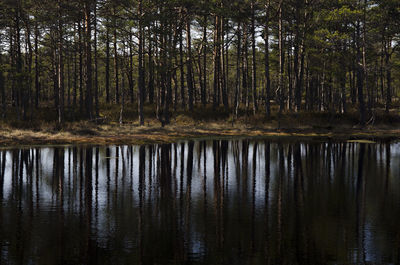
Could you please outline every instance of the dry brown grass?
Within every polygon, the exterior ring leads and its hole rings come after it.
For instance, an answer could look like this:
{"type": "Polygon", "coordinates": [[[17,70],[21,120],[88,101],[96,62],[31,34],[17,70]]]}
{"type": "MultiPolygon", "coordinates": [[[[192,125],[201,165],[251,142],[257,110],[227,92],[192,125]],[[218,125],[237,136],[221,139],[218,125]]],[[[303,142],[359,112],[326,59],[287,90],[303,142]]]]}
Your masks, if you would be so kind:
{"type": "Polygon", "coordinates": [[[232,124],[232,115],[221,108],[214,112],[211,107],[204,108],[198,107],[194,113],[178,110],[171,118],[171,124],[164,127],[155,118],[153,111],[148,105],[145,109],[146,113],[145,126],[139,126],[137,120],[133,106],[129,107],[125,113],[124,123],[119,125],[116,107],[111,106],[103,110],[101,116],[106,118],[102,124],[86,121],[67,122],[60,128],[56,126],[54,122],[46,120],[27,122],[16,122],[11,119],[0,123],[0,145],[5,146],[31,144],[126,144],[159,143],[171,142],[188,138],[223,137],[243,136],[250,137],[293,137],[355,139],[365,139],[374,140],[380,138],[400,139],[400,120],[398,116],[393,114],[388,116],[381,112],[377,112],[374,124],[361,128],[358,124],[358,116],[355,110],[346,115],[323,113],[286,113],[280,116],[274,114],[270,119],[266,119],[262,113],[258,113],[254,116],[242,110],[240,116],[232,124]]]}

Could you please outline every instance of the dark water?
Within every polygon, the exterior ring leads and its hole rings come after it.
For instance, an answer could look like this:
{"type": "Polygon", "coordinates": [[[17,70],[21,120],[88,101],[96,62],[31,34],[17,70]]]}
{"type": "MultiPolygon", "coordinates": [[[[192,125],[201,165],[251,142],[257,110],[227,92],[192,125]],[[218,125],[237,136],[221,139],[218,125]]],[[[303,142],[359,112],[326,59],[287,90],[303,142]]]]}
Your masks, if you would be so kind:
{"type": "Polygon", "coordinates": [[[167,145],[93,147],[67,147],[0,150],[0,264],[247,264],[396,263],[400,261],[400,143],[386,143],[368,144],[327,142],[321,143],[277,142],[238,140],[234,141],[211,141],[189,142],[167,145]]]}

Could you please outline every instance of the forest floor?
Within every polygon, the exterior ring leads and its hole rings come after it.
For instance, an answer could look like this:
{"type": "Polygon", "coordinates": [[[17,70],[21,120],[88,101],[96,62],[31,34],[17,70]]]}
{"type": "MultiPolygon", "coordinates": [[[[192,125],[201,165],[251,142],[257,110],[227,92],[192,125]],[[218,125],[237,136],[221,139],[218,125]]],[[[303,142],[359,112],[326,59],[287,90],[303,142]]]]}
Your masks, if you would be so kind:
{"type": "Polygon", "coordinates": [[[361,127],[358,123],[358,115],[355,111],[345,115],[324,113],[285,113],[279,117],[277,113],[267,120],[263,114],[249,115],[243,113],[233,122],[230,114],[219,111],[204,110],[197,113],[178,112],[170,119],[172,124],[162,127],[159,121],[154,118],[145,118],[145,126],[139,126],[135,115],[124,114],[132,120],[126,119],[121,125],[118,121],[117,114],[113,111],[102,115],[103,119],[100,123],[85,121],[66,122],[61,128],[56,126],[54,122],[47,121],[35,122],[16,122],[11,120],[0,122],[0,146],[8,146],[63,144],[91,144],[95,145],[110,144],[130,144],[167,143],[185,139],[227,138],[236,137],[282,138],[291,139],[305,138],[315,140],[367,140],[371,141],[380,140],[400,139],[400,115],[393,113],[389,115],[377,113],[367,126],[361,127]]]}

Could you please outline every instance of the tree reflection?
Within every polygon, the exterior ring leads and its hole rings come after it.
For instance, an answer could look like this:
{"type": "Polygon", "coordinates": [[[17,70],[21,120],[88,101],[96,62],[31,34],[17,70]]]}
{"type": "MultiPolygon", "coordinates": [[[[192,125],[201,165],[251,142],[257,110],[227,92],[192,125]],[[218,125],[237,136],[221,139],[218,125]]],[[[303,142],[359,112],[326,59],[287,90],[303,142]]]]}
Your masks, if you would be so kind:
{"type": "Polygon", "coordinates": [[[163,145],[95,147],[85,146],[0,150],[0,262],[16,264],[86,264],[93,263],[116,264],[181,264],[185,263],[220,264],[240,263],[269,264],[369,263],[397,263],[400,243],[398,227],[400,192],[399,168],[398,143],[363,144],[334,142],[320,143],[302,143],[238,140],[214,140],[210,141],[192,141],[163,145]]]}

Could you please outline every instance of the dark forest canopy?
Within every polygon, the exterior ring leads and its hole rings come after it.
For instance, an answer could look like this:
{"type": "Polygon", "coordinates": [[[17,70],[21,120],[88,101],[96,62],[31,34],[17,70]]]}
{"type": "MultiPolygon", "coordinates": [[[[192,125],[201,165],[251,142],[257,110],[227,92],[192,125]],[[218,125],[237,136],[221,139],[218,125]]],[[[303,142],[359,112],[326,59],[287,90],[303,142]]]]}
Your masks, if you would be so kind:
{"type": "Polygon", "coordinates": [[[19,120],[32,120],[42,106],[54,106],[58,124],[79,119],[96,120],[102,116],[102,106],[116,105],[123,116],[124,106],[136,104],[140,124],[145,124],[144,106],[154,108],[154,116],[164,125],[169,123],[174,111],[183,109],[189,112],[208,106],[231,113],[233,121],[238,115],[239,109],[245,109],[247,114],[264,113],[268,119],[273,109],[277,113],[298,111],[345,113],[351,108],[357,108],[361,125],[373,119],[375,111],[380,109],[397,113],[400,69],[400,0],[373,1],[369,0],[246,0],[237,1],[217,0],[114,0],[0,0],[0,102],[2,119],[12,116],[19,120]]]}

